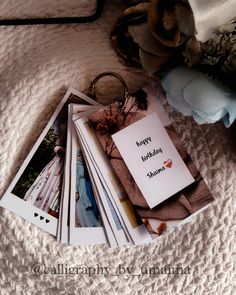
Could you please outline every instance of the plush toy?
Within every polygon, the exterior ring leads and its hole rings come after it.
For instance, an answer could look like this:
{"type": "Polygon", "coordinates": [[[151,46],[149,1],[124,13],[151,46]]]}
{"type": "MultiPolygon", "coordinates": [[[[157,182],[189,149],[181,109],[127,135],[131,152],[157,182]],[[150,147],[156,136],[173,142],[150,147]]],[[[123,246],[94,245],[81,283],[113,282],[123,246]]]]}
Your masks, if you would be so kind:
{"type": "Polygon", "coordinates": [[[223,1],[212,0],[208,1],[196,0],[175,0],[171,1],[159,0],[147,0],[125,9],[118,19],[111,33],[111,37],[114,48],[127,64],[142,67],[147,74],[155,79],[161,77],[165,72],[162,82],[167,94],[169,102],[179,111],[186,115],[192,115],[198,123],[212,123],[222,119],[227,127],[235,121],[236,103],[235,99],[236,89],[236,23],[234,17],[236,13],[236,7],[231,0],[223,1]],[[221,16],[219,10],[224,7],[228,9],[221,16]]]}

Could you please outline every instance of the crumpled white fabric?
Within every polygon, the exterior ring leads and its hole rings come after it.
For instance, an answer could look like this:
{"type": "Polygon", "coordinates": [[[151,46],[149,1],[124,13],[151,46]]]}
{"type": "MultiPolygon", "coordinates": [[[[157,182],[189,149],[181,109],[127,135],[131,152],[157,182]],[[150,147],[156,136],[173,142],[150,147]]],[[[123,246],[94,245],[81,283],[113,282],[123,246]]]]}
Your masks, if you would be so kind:
{"type": "Polygon", "coordinates": [[[236,17],[236,4],[235,0],[188,0],[193,12],[196,32],[196,36],[199,41],[204,42],[214,37],[214,32],[215,34],[216,29],[229,22],[236,17]]]}
{"type": "Polygon", "coordinates": [[[226,127],[229,127],[234,121],[236,117],[236,97],[235,93],[230,93],[223,85],[209,77],[195,70],[185,67],[178,67],[165,74],[162,80],[162,84],[167,94],[168,102],[178,111],[187,116],[192,116],[198,124],[213,123],[222,119],[226,127]]]}

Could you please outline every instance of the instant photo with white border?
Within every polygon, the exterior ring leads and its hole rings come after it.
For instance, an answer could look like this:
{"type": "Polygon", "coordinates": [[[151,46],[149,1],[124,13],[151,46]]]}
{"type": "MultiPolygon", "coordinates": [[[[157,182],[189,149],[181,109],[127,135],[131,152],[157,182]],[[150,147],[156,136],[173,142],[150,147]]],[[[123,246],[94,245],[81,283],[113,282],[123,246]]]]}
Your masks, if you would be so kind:
{"type": "MultiPolygon", "coordinates": [[[[119,246],[121,246],[129,243],[128,234],[125,229],[126,228],[122,226],[122,223],[117,213],[117,211],[112,204],[106,190],[103,185],[96,170],[93,162],[86,147],[86,145],[83,141],[81,135],[77,132],[84,156],[85,159],[87,163],[87,166],[89,170],[91,179],[93,179],[94,186],[96,187],[98,193],[98,197],[101,201],[100,202],[103,208],[108,220],[114,237],[115,237],[116,243],[119,246]]],[[[108,235],[108,239],[110,238],[108,235]]]]}
{"type": "MultiPolygon", "coordinates": [[[[112,248],[116,247],[118,245],[116,241],[116,239],[112,230],[111,225],[107,216],[107,213],[103,205],[103,201],[100,197],[100,192],[98,188],[96,181],[95,183],[96,175],[97,174],[93,174],[94,172],[92,165],[91,167],[90,167],[87,159],[85,153],[84,147],[82,146],[82,142],[80,141],[79,136],[75,130],[75,125],[74,127],[74,133],[72,132],[76,138],[81,149],[84,157],[85,163],[86,166],[90,177],[90,179],[92,186],[95,199],[96,199],[97,205],[99,209],[102,220],[103,225],[105,229],[106,235],[109,243],[112,248]]],[[[79,118],[91,113],[100,108],[100,107],[81,106],[76,104],[72,104],[68,107],[70,108],[71,118],[79,118]]],[[[70,214],[72,221],[69,223],[73,225],[74,221],[74,216],[73,216],[75,213],[74,208],[70,207],[70,214]]],[[[74,239],[72,235],[73,234],[70,229],[70,236],[73,241],[74,239]]],[[[82,241],[79,242],[82,243],[82,241]]]]}
{"type": "MultiPolygon", "coordinates": [[[[95,175],[97,179],[99,179],[98,183],[99,191],[99,196],[102,200],[103,207],[105,205],[106,209],[110,210],[106,210],[106,214],[111,211],[111,210],[110,206],[106,207],[106,203],[108,202],[105,197],[109,197],[109,201],[112,206],[114,211],[115,211],[117,217],[126,237],[123,237],[123,233],[119,233],[116,237],[118,238],[120,235],[121,240],[119,240],[119,243],[123,244],[126,240],[133,243],[131,236],[128,230],[121,214],[118,209],[109,189],[105,181],[103,181],[103,177],[99,168],[94,160],[93,155],[92,155],[88,145],[81,133],[76,124],[75,123],[75,128],[85,156],[88,161],[89,165],[93,170],[94,171],[93,175],[95,175]],[[105,191],[105,196],[104,194],[105,191]]],[[[115,221],[114,218],[113,214],[111,213],[112,217],[112,221],[111,223],[111,227],[115,221]]],[[[75,120],[79,119],[79,117],[74,117],[75,120]]],[[[113,230],[114,233],[116,233],[116,230],[113,230]]]]}
{"type": "MultiPolygon", "coordinates": [[[[87,203],[92,204],[87,193],[85,183],[85,177],[83,172],[85,169],[85,164],[84,160],[78,160],[79,157],[78,153],[82,156],[82,151],[79,144],[75,130],[72,130],[72,138],[71,161],[71,180],[70,185],[71,189],[70,194],[71,195],[70,200],[70,243],[76,245],[88,245],[105,244],[107,243],[107,239],[104,227],[102,225],[102,221],[100,212],[97,214],[100,215],[99,220],[93,213],[92,206],[86,205],[87,203]],[[79,188],[81,182],[81,190],[77,191],[76,192],[77,182],[79,183],[79,188]],[[77,170],[77,161],[82,162],[77,170]],[[80,221],[80,225],[77,225],[76,221],[79,217],[80,221]],[[78,195],[78,199],[76,202],[75,196],[78,195]],[[77,175],[78,172],[84,175],[77,175]],[[84,167],[83,171],[80,166],[84,167]],[[90,222],[93,226],[89,226],[90,222]]],[[[96,200],[93,194],[94,201],[97,209],[99,212],[96,200]]]]}
{"type": "MultiPolygon", "coordinates": [[[[66,108],[68,102],[71,97],[73,98],[71,102],[85,103],[90,104],[94,103],[94,101],[82,93],[71,88],[68,90],[46,126],[23,163],[10,185],[4,194],[0,201],[0,206],[1,206],[13,212],[56,237],[59,218],[51,215],[48,212],[49,201],[51,202],[53,197],[60,193],[59,190],[59,177],[54,177],[53,182],[56,186],[48,188],[51,182],[47,182],[47,173],[44,171],[50,171],[52,176],[55,171],[63,169],[59,164],[60,160],[55,156],[42,170],[38,175],[38,171],[30,178],[30,188],[26,191],[25,184],[21,186],[21,191],[25,191],[20,195],[12,192],[16,191],[16,187],[19,183],[23,174],[29,166],[36,152],[38,152],[42,146],[41,145],[46,138],[56,120],[60,115],[64,107],[66,108]],[[37,193],[37,189],[39,192],[39,187],[41,187],[41,193],[47,193],[47,199],[45,202],[44,197],[38,198],[37,193]],[[43,187],[42,180],[46,182],[47,187],[43,187]],[[33,198],[39,207],[34,206],[33,198]],[[26,194],[30,201],[25,200],[26,194]],[[40,180],[40,174],[44,176],[40,180]]],[[[53,138],[55,135],[51,134],[53,138]]]]}
{"type": "Polygon", "coordinates": [[[66,149],[64,172],[63,183],[61,201],[60,210],[60,214],[59,218],[57,236],[57,240],[61,242],[62,243],[68,243],[69,239],[68,215],[68,211],[69,203],[68,205],[69,200],[68,196],[69,192],[68,179],[69,177],[68,172],[66,173],[68,165],[70,165],[71,142],[71,131],[70,133],[71,127],[71,120],[69,119],[70,115],[70,111],[68,106],[67,136],[66,149]]]}
{"type": "MultiPolygon", "coordinates": [[[[59,224],[58,235],[57,239],[61,241],[63,243],[68,243],[69,241],[69,228],[70,216],[69,211],[70,213],[70,182],[71,174],[70,176],[71,156],[72,133],[73,125],[72,117],[73,115],[73,110],[71,106],[73,104],[69,104],[68,109],[68,114],[67,137],[67,142],[65,162],[65,170],[63,182],[63,192],[61,202],[60,220],[59,224]]],[[[101,105],[96,102],[96,101],[89,99],[89,105],[87,104],[84,105],[83,103],[88,101],[83,100],[82,99],[81,104],[77,104],[78,111],[82,112],[86,112],[87,110],[88,109],[93,107],[93,110],[95,110],[98,108],[94,108],[95,105],[101,105]]]]}
{"type": "Polygon", "coordinates": [[[121,218],[123,221],[131,239],[134,244],[139,244],[152,241],[151,237],[146,228],[142,222],[138,222],[136,218],[132,212],[132,207],[131,210],[128,203],[126,207],[128,211],[124,209],[122,205],[120,200],[123,193],[120,185],[116,182],[116,178],[114,174],[113,170],[97,139],[95,133],[94,135],[93,130],[86,127],[89,123],[88,119],[85,117],[75,120],[75,122],[79,132],[86,143],[93,161],[95,163],[97,172],[101,178],[103,183],[106,188],[110,193],[109,195],[112,196],[110,200],[115,207],[119,213],[121,218]],[[130,219],[128,216],[126,212],[130,213],[130,219]]]}

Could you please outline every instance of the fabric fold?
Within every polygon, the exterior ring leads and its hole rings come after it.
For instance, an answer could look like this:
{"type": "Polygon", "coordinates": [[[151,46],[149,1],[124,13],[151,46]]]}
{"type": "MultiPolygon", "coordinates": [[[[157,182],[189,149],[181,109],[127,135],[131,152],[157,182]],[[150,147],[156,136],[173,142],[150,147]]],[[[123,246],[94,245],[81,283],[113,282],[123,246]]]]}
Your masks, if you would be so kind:
{"type": "Polygon", "coordinates": [[[229,91],[224,85],[213,79],[195,70],[184,67],[177,67],[164,75],[162,82],[163,87],[167,94],[168,103],[178,111],[187,116],[192,116],[196,122],[200,124],[209,123],[213,123],[217,121],[222,120],[227,128],[234,122],[236,115],[236,97],[235,93],[229,91]]]}

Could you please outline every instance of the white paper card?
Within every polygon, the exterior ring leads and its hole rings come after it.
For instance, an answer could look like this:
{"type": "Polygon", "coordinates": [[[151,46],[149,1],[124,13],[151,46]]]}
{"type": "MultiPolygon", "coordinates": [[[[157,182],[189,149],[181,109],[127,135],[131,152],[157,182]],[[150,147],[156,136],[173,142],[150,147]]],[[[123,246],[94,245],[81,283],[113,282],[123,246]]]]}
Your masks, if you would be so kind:
{"type": "Polygon", "coordinates": [[[154,207],[192,183],[195,181],[175,147],[159,118],[157,114],[153,113],[121,130],[113,135],[112,137],[131,174],[138,186],[150,208],[154,207]]]}

